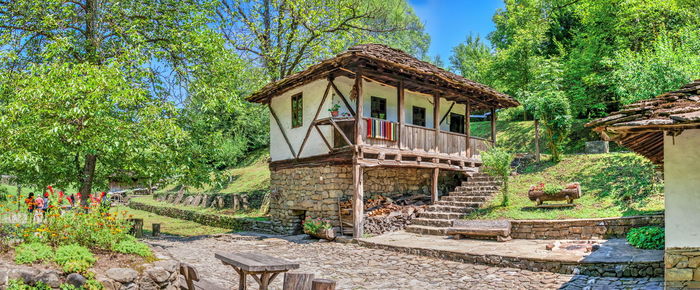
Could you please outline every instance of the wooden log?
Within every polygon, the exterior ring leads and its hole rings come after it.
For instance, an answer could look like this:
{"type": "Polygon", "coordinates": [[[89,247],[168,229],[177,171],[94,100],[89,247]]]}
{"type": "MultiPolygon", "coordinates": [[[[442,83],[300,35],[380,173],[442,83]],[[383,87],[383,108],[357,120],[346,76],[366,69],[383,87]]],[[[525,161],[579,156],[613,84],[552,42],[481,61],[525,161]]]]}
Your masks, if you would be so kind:
{"type": "Polygon", "coordinates": [[[497,136],[496,123],[497,119],[496,110],[497,109],[493,108],[491,110],[491,134],[493,145],[494,147],[496,144],[496,134],[497,136]]]}
{"type": "Polygon", "coordinates": [[[439,168],[434,168],[433,171],[431,183],[431,199],[432,203],[436,203],[438,200],[438,182],[439,172],[439,168]]]}
{"type": "Polygon", "coordinates": [[[143,237],[143,223],[144,225],[143,219],[139,219],[135,218],[133,219],[128,219],[128,220],[132,225],[132,229],[131,227],[130,234],[131,234],[137,238],[139,238],[143,237]]]}
{"type": "Polygon", "coordinates": [[[535,119],[534,123],[535,129],[535,153],[536,161],[540,162],[541,158],[539,141],[539,123],[538,119],[535,119]]]}
{"type": "Polygon", "coordinates": [[[312,290],[335,290],[336,286],[336,282],[332,280],[326,279],[314,279],[312,282],[312,290]]]}
{"type": "Polygon", "coordinates": [[[312,282],[314,279],[315,274],[299,273],[293,273],[287,272],[289,273],[285,273],[283,284],[283,290],[308,290],[312,289],[312,282]]]}
{"type": "Polygon", "coordinates": [[[464,105],[466,106],[465,111],[465,125],[466,145],[466,149],[465,153],[467,158],[471,158],[472,156],[471,140],[470,123],[471,106],[469,102],[468,102],[464,105]]]}
{"type": "Polygon", "coordinates": [[[434,128],[435,132],[434,143],[434,152],[438,153],[439,152],[440,152],[439,148],[440,142],[439,143],[440,137],[440,124],[439,120],[440,100],[440,96],[439,94],[435,94],[433,98],[434,99],[433,116],[434,128]]]}
{"type": "Polygon", "coordinates": [[[528,196],[531,201],[537,202],[537,205],[541,205],[543,201],[556,201],[565,200],[569,203],[573,203],[573,200],[581,197],[581,191],[580,187],[568,189],[564,189],[557,193],[553,194],[548,194],[541,190],[531,190],[528,192],[528,196]]]}
{"type": "Polygon", "coordinates": [[[363,105],[364,101],[363,92],[363,83],[362,72],[363,71],[359,70],[356,72],[354,88],[356,96],[356,109],[357,115],[355,119],[355,128],[354,137],[355,145],[361,145],[363,141],[362,140],[362,135],[366,132],[361,132],[361,123],[363,120],[363,105]]]}
{"type": "Polygon", "coordinates": [[[155,236],[160,236],[161,230],[161,224],[159,223],[153,223],[152,226],[152,236],[157,237],[155,236]]]}

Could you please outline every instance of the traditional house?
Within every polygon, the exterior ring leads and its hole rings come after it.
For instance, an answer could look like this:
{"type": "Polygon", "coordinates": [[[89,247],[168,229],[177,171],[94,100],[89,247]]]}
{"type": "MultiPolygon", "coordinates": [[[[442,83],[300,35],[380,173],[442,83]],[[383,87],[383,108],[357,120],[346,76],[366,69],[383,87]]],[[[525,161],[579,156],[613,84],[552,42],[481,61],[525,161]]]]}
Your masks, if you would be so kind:
{"type": "Polygon", "coordinates": [[[613,113],[609,116],[592,122],[586,125],[593,127],[607,140],[615,141],[646,157],[663,168],[665,184],[666,274],[667,286],[674,288],[681,287],[700,288],[700,79],[675,91],[666,93],[651,99],[625,106],[621,111],[613,113]]]}
{"type": "MultiPolygon", "coordinates": [[[[272,218],[290,231],[298,227],[305,216],[322,217],[337,223],[339,216],[339,199],[347,197],[353,201],[353,236],[361,236],[365,193],[388,193],[419,189],[427,184],[433,201],[438,199],[438,178],[441,170],[461,172],[466,174],[477,172],[481,163],[478,154],[495,141],[470,136],[468,117],[473,110],[489,111],[494,115],[496,109],[520,105],[514,99],[489,87],[469,80],[417,59],[402,51],[378,44],[357,45],[334,57],[266,86],[248,98],[249,101],[266,104],[270,111],[270,161],[272,199],[270,210],[272,218]]],[[[495,118],[492,118],[492,136],[495,136],[495,118]]]]}

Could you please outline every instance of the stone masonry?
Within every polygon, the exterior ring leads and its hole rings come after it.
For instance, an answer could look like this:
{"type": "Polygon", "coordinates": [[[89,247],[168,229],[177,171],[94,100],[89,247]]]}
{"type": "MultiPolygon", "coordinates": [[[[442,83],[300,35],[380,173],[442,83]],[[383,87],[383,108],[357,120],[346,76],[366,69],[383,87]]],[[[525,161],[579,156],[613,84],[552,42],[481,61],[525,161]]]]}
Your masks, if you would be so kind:
{"type": "MultiPolygon", "coordinates": [[[[347,200],[351,198],[353,193],[352,172],[352,165],[324,165],[271,170],[271,198],[270,211],[271,219],[292,233],[301,231],[301,223],[305,216],[318,217],[329,220],[334,226],[338,226],[338,200],[347,200]]],[[[364,195],[366,199],[374,194],[389,195],[403,193],[428,193],[431,173],[430,169],[390,168],[382,167],[366,169],[363,177],[364,181],[364,195]]]]}
{"type": "Polygon", "coordinates": [[[574,239],[578,240],[593,239],[601,239],[615,237],[624,237],[631,228],[646,226],[664,226],[664,215],[654,215],[652,216],[642,216],[588,219],[546,220],[512,220],[511,237],[517,239],[574,239]]]}
{"type": "Polygon", "coordinates": [[[665,251],[665,281],[667,289],[684,289],[688,288],[693,289],[700,288],[700,248],[667,248],[665,251]]]}

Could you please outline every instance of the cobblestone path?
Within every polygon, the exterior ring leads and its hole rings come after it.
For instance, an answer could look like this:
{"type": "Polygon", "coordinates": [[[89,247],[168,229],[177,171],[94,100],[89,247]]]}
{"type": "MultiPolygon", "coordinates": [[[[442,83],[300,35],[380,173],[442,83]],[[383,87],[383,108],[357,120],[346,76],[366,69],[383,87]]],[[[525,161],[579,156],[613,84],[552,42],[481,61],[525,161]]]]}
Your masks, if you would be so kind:
{"type": "MultiPolygon", "coordinates": [[[[171,238],[167,237],[147,241],[159,252],[169,255],[178,260],[192,264],[197,268],[201,276],[217,284],[230,288],[239,282],[233,269],[220,263],[213,255],[218,252],[252,251],[289,259],[301,263],[299,272],[314,273],[317,278],[325,278],[337,280],[337,289],[662,289],[662,278],[611,278],[591,277],[580,275],[568,275],[461,263],[426,257],[403,254],[384,250],[370,249],[353,244],[321,242],[290,237],[283,239],[228,234],[215,236],[186,238],[171,238]]],[[[271,289],[281,289],[282,275],[273,282],[271,289]]],[[[255,282],[248,278],[249,289],[257,289],[255,282]]]]}

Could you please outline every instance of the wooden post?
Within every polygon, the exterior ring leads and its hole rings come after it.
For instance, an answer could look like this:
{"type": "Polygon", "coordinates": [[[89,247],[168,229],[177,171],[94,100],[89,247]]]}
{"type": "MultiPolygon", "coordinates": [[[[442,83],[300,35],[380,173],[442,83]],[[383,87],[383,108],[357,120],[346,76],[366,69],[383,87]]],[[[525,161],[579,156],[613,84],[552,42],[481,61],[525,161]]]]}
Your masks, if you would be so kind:
{"type": "Polygon", "coordinates": [[[363,191],[363,168],[359,164],[355,163],[353,166],[353,184],[354,188],[353,197],[353,238],[361,238],[363,235],[363,222],[364,214],[363,191]]]}
{"type": "Polygon", "coordinates": [[[400,81],[398,87],[397,86],[398,110],[398,120],[399,124],[398,131],[398,136],[397,145],[400,150],[401,148],[401,141],[405,120],[405,107],[404,109],[405,104],[404,100],[405,95],[404,94],[405,92],[403,86],[403,81],[400,81]]]}
{"type": "Polygon", "coordinates": [[[314,279],[315,274],[297,273],[293,273],[287,272],[289,273],[285,273],[283,284],[283,290],[308,290],[312,288],[312,282],[314,279]]]}
{"type": "Polygon", "coordinates": [[[161,224],[159,223],[153,223],[152,226],[152,236],[156,237],[159,236],[160,236],[161,228],[161,224]]]}
{"type": "Polygon", "coordinates": [[[491,134],[493,145],[494,147],[496,144],[496,136],[497,132],[496,127],[496,122],[497,118],[496,114],[496,110],[497,109],[493,108],[491,110],[491,134]]]}
{"type": "Polygon", "coordinates": [[[355,84],[354,83],[356,95],[356,109],[355,132],[355,144],[358,146],[362,144],[362,132],[360,132],[361,128],[361,123],[363,120],[363,104],[364,100],[363,95],[363,84],[362,71],[358,69],[356,73],[355,84]]]}
{"type": "Polygon", "coordinates": [[[465,113],[465,125],[466,145],[466,149],[465,153],[467,158],[471,158],[472,156],[471,151],[472,153],[471,144],[470,122],[471,107],[469,102],[468,102],[464,105],[466,106],[465,113]]]}
{"type": "Polygon", "coordinates": [[[336,286],[336,282],[332,280],[324,279],[316,279],[312,281],[312,290],[335,290],[336,286]]]}
{"type": "Polygon", "coordinates": [[[144,225],[143,219],[139,219],[133,218],[135,219],[128,219],[128,221],[132,223],[132,227],[130,231],[131,234],[133,235],[137,238],[141,238],[143,235],[143,223],[144,225]]]}
{"type": "Polygon", "coordinates": [[[440,95],[435,93],[434,98],[434,104],[433,117],[435,133],[434,148],[435,152],[439,154],[440,124],[439,120],[440,100],[440,95]]]}
{"type": "Polygon", "coordinates": [[[540,152],[539,139],[539,123],[538,119],[536,119],[534,120],[535,132],[535,157],[538,162],[541,160],[540,152]]]}
{"type": "Polygon", "coordinates": [[[431,185],[431,199],[432,203],[434,203],[438,201],[438,182],[439,172],[439,168],[434,168],[433,171],[431,185]]]}

